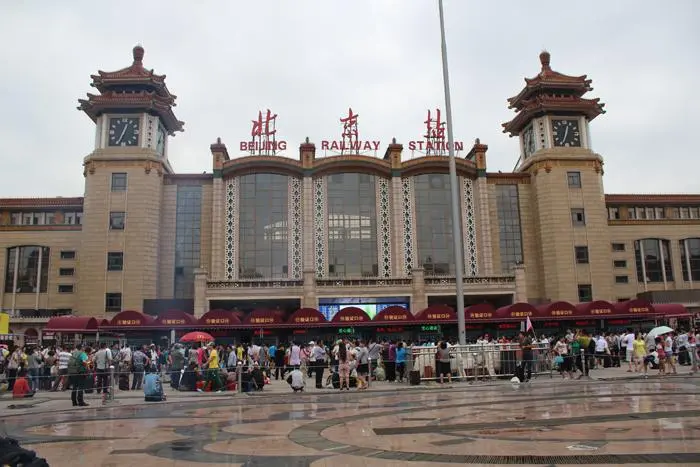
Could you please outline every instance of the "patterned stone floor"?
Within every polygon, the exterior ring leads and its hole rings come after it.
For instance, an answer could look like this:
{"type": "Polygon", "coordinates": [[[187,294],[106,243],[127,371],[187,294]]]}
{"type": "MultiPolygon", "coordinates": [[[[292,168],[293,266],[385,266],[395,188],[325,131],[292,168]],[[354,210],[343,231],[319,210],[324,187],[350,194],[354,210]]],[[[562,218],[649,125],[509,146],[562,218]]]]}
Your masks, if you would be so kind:
{"type": "Polygon", "coordinates": [[[477,465],[700,465],[700,403],[697,379],[685,378],[672,380],[563,383],[555,379],[549,385],[424,389],[378,393],[356,392],[293,395],[285,394],[240,396],[225,400],[196,400],[121,407],[106,407],[2,416],[5,431],[57,467],[79,465],[104,466],[300,466],[320,466],[477,465]]]}

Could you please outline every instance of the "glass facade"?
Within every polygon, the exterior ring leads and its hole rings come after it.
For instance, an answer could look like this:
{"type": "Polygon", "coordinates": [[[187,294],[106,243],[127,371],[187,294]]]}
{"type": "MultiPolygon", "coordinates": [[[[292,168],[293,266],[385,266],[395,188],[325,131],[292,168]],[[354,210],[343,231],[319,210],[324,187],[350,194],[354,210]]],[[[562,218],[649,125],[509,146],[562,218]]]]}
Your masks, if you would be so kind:
{"type": "Polygon", "coordinates": [[[517,185],[496,185],[496,198],[499,232],[499,242],[501,269],[501,273],[510,273],[514,265],[523,261],[523,254],[519,204],[519,195],[517,185]]]}
{"type": "Polygon", "coordinates": [[[642,239],[635,241],[635,258],[638,282],[643,283],[656,282],[673,281],[673,273],[669,241],[660,239],[642,239]]]}
{"type": "Polygon", "coordinates": [[[427,276],[436,275],[447,275],[454,274],[455,262],[454,244],[452,230],[451,196],[449,174],[422,174],[414,177],[415,208],[416,218],[415,224],[418,252],[418,264],[424,269],[427,276]]]}
{"type": "Polygon", "coordinates": [[[50,250],[48,247],[36,246],[19,246],[7,249],[7,257],[5,275],[5,293],[12,293],[14,288],[15,293],[36,293],[38,288],[40,293],[45,293],[47,289],[49,264],[50,260],[50,250]]]}
{"type": "Polygon", "coordinates": [[[378,273],[378,261],[376,205],[376,177],[368,174],[354,173],[331,174],[327,179],[328,227],[328,275],[334,277],[376,277],[378,273]]]}
{"type": "Polygon", "coordinates": [[[245,175],[240,177],[239,224],[239,277],[243,279],[264,278],[288,278],[288,237],[287,233],[289,176],[266,173],[245,175]]]}
{"type": "Polygon", "coordinates": [[[688,268],[690,268],[690,278],[693,281],[700,281],[700,238],[689,238],[680,241],[681,263],[684,282],[689,280],[688,268]]]}
{"type": "Polygon", "coordinates": [[[194,186],[177,186],[176,223],[175,250],[174,298],[189,299],[194,298],[194,270],[200,266],[201,232],[202,187],[198,185],[194,186]]]}

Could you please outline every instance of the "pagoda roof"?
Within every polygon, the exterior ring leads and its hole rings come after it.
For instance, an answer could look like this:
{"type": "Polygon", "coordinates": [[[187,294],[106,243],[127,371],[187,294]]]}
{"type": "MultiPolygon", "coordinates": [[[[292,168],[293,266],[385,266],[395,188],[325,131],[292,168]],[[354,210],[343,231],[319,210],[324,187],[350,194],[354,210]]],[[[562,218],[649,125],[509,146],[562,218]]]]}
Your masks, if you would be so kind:
{"type": "Polygon", "coordinates": [[[169,92],[165,83],[166,75],[159,75],[155,74],[153,69],[149,70],[143,66],[143,59],[145,52],[143,46],[138,45],[133,48],[133,63],[129,66],[113,72],[107,72],[99,70],[97,75],[91,75],[92,81],[91,85],[103,93],[116,86],[142,86],[154,90],[160,96],[168,98],[172,98],[173,102],[178,97],[169,92]]]}
{"type": "Polygon", "coordinates": [[[101,94],[87,94],[87,99],[79,99],[78,110],[84,111],[94,122],[103,113],[118,110],[128,111],[139,110],[145,111],[160,117],[168,133],[172,135],[178,131],[183,131],[184,122],[177,120],[171,108],[175,106],[176,95],[170,93],[165,84],[166,75],[156,75],[153,70],[148,70],[143,66],[144,48],[138,45],[133,48],[133,63],[128,67],[112,72],[98,71],[98,75],[92,75],[92,80],[91,86],[97,89],[101,94]]]}
{"type": "Polygon", "coordinates": [[[107,91],[106,93],[98,95],[87,93],[88,99],[79,99],[79,103],[78,110],[83,110],[94,122],[102,113],[121,109],[125,110],[138,109],[150,112],[161,117],[164,126],[171,135],[178,131],[183,131],[184,122],[178,120],[172,110],[173,103],[167,98],[158,95],[153,91],[123,92],[107,91]]]}
{"type": "Polygon", "coordinates": [[[509,108],[520,110],[533,95],[549,91],[557,91],[572,95],[579,97],[583,96],[586,92],[594,90],[591,86],[592,80],[587,79],[587,75],[577,76],[566,75],[555,71],[551,69],[550,64],[551,54],[544,50],[540,55],[541,69],[540,73],[532,78],[525,78],[526,85],[520,93],[514,97],[508,98],[509,108]]]}
{"type": "Polygon", "coordinates": [[[599,102],[600,98],[588,99],[582,98],[574,95],[570,96],[563,96],[547,95],[539,94],[523,102],[523,106],[515,118],[508,122],[502,124],[505,133],[509,133],[512,136],[517,136],[522,129],[534,118],[547,113],[572,114],[583,114],[590,120],[605,112],[603,108],[605,104],[599,102]]]}

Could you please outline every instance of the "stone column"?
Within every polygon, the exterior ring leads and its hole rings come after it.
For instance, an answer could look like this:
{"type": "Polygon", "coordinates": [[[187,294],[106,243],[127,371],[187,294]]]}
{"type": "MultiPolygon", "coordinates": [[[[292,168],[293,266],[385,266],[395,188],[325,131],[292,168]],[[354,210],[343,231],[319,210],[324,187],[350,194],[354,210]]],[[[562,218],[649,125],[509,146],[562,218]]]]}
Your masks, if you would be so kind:
{"type": "Polygon", "coordinates": [[[403,197],[401,171],[402,163],[401,161],[403,146],[397,143],[395,137],[385,151],[384,160],[390,161],[391,165],[391,178],[389,183],[390,201],[391,243],[391,273],[392,277],[405,277],[404,266],[405,250],[403,242],[404,229],[403,206],[403,197]]]}
{"type": "Polygon", "coordinates": [[[207,270],[199,268],[194,271],[194,313],[195,318],[199,318],[202,316],[208,311],[207,288],[207,270]]]}
{"type": "Polygon", "coordinates": [[[424,268],[412,268],[412,283],[411,311],[415,314],[423,310],[428,307],[427,297],[425,288],[424,275],[424,268]]]}
{"type": "Polygon", "coordinates": [[[303,271],[303,295],[300,306],[305,307],[318,309],[319,302],[316,293],[316,272],[314,268],[310,268],[303,271]]]}
{"type": "Polygon", "coordinates": [[[520,263],[515,265],[513,269],[515,277],[515,293],[514,302],[528,302],[527,289],[526,273],[526,269],[524,264],[520,263]]]}
{"type": "Polygon", "coordinates": [[[225,162],[230,160],[225,144],[221,143],[221,138],[217,138],[217,142],[210,146],[213,160],[212,214],[211,245],[211,277],[215,280],[225,280],[225,272],[224,268],[225,264],[224,237],[225,225],[224,226],[225,214],[225,190],[223,180],[223,170],[225,162]]]}
{"type": "Polygon", "coordinates": [[[477,172],[477,178],[475,182],[474,191],[476,197],[478,198],[476,202],[476,211],[480,258],[479,265],[480,275],[484,275],[488,276],[494,274],[493,261],[493,251],[491,231],[490,204],[490,198],[486,175],[486,154],[488,146],[480,143],[478,137],[466,158],[475,161],[477,172]]]}
{"type": "Polygon", "coordinates": [[[301,162],[304,173],[302,184],[302,234],[303,238],[302,243],[302,266],[304,278],[307,270],[315,270],[314,217],[314,192],[313,179],[311,175],[315,160],[315,145],[309,142],[309,138],[306,138],[305,142],[301,144],[299,149],[301,162]]]}

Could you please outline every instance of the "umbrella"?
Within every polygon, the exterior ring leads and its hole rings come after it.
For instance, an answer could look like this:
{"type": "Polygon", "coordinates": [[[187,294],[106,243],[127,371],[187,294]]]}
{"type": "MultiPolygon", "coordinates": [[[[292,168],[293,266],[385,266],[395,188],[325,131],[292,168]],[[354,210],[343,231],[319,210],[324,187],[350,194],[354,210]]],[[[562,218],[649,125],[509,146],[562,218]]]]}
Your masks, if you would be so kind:
{"type": "Polygon", "coordinates": [[[196,331],[188,333],[181,337],[180,342],[211,342],[215,339],[209,334],[205,332],[196,331]]]}
{"type": "Polygon", "coordinates": [[[660,326],[655,328],[653,328],[650,332],[649,330],[649,334],[655,337],[665,334],[667,334],[674,331],[675,330],[667,326],[660,326]]]}

